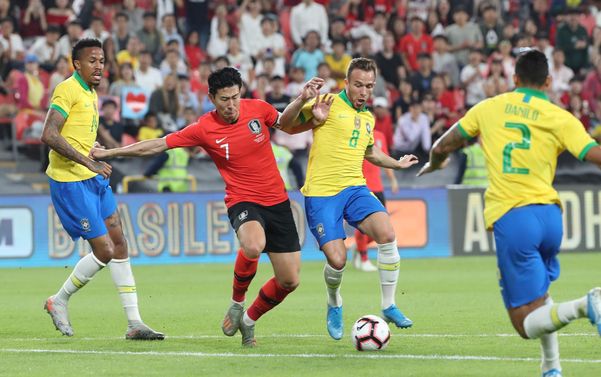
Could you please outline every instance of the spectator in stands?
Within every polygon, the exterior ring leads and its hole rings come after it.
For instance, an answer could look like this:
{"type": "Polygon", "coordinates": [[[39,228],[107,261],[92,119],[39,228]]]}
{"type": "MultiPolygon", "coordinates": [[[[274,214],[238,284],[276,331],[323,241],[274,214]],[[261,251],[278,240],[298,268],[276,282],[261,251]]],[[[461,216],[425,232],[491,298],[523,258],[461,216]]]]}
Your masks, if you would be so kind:
{"type": "Polygon", "coordinates": [[[75,14],[73,10],[70,6],[70,0],[54,0],[54,6],[47,9],[46,16],[46,21],[48,25],[52,24],[62,26],[75,19],[75,14]]]}
{"type": "Polygon", "coordinates": [[[305,132],[293,135],[277,130],[272,138],[276,144],[287,148],[291,152],[293,156],[289,163],[289,167],[296,181],[296,186],[292,186],[300,189],[304,185],[305,179],[305,172],[309,149],[313,141],[312,132],[305,132]]]}
{"type": "Polygon", "coordinates": [[[344,88],[344,79],[346,76],[346,71],[349,64],[352,59],[350,55],[346,53],[346,44],[345,40],[341,39],[332,39],[332,52],[324,57],[324,61],[329,65],[331,70],[332,76],[337,82],[337,86],[340,90],[344,88]]]}
{"type": "Polygon", "coordinates": [[[126,49],[130,36],[132,35],[129,29],[129,17],[126,13],[122,12],[118,12],[115,17],[115,29],[113,33],[113,37],[115,48],[116,53],[126,49]]]}
{"type": "MultiPolygon", "coordinates": [[[[503,62],[504,72],[507,77],[513,77],[513,73],[515,70],[515,59],[512,55],[512,43],[508,40],[504,40],[499,43],[499,55],[503,62]]],[[[513,89],[513,81],[509,87],[513,89]]]]}
{"type": "Polygon", "coordinates": [[[268,75],[264,73],[261,73],[256,76],[254,83],[254,85],[252,88],[252,98],[256,99],[265,100],[267,92],[270,90],[269,85],[270,81],[268,75]]]}
{"type": "Polygon", "coordinates": [[[373,59],[371,38],[367,35],[363,35],[354,40],[355,44],[353,58],[363,57],[373,59]]]}
{"type": "Polygon", "coordinates": [[[158,179],[157,192],[187,192],[190,190],[188,176],[188,167],[190,159],[191,148],[172,148],[156,156],[152,161],[150,165],[144,172],[144,176],[148,178],[156,175],[158,179]]]}
{"type": "Polygon", "coordinates": [[[291,97],[285,93],[285,83],[284,79],[280,76],[272,76],[270,83],[270,90],[267,94],[265,100],[281,113],[291,101],[291,97]]]}
{"type": "Polygon", "coordinates": [[[440,109],[437,109],[437,102],[434,98],[433,93],[426,93],[422,100],[422,110],[424,114],[428,117],[430,127],[430,131],[432,135],[432,140],[438,139],[445,131],[447,122],[440,109]]]}
{"type": "Polygon", "coordinates": [[[272,14],[266,14],[261,21],[261,29],[262,33],[255,37],[258,39],[256,45],[257,50],[251,53],[258,61],[267,57],[274,59],[275,67],[275,74],[283,76],[285,75],[285,66],[286,44],[284,37],[279,33],[277,31],[277,17],[272,14]]]}
{"type": "MultiPolygon", "coordinates": [[[[220,21],[218,25],[218,33],[214,35],[211,35],[208,43],[207,50],[208,55],[213,59],[227,54],[229,44],[230,34],[230,28],[228,23],[224,21],[220,21]]],[[[257,39],[256,35],[254,38],[257,39]]]]}
{"type": "MultiPolygon", "coordinates": [[[[145,116],[142,124],[139,129],[137,140],[140,141],[151,139],[158,138],[164,135],[164,131],[160,126],[156,114],[152,112],[148,112],[145,116]]],[[[154,109],[153,107],[150,108],[154,109]]]]}
{"type": "Polygon", "coordinates": [[[383,45],[383,49],[375,55],[375,60],[379,70],[380,74],[386,82],[387,86],[390,90],[396,90],[399,84],[398,67],[404,64],[399,54],[395,53],[395,44],[394,35],[390,32],[386,32],[384,36],[383,45]]]}
{"type": "Polygon", "coordinates": [[[442,23],[439,18],[438,13],[433,9],[428,12],[426,20],[426,31],[430,36],[435,37],[440,35],[444,35],[444,27],[442,23]]]}
{"type": "Polygon", "coordinates": [[[432,70],[432,59],[430,54],[426,53],[421,53],[418,57],[418,70],[411,75],[410,79],[414,90],[418,91],[419,99],[425,93],[431,90],[431,82],[435,74],[432,70]]]}
{"type": "Polygon", "coordinates": [[[184,41],[182,35],[178,31],[177,27],[176,18],[172,12],[167,14],[163,15],[161,28],[160,30],[163,36],[163,40],[165,43],[169,43],[169,41],[176,40],[178,44],[179,48],[179,52],[181,57],[185,56],[184,45],[184,41]]]}
{"type": "Polygon", "coordinates": [[[293,189],[288,172],[290,162],[293,157],[292,153],[285,147],[277,144],[274,139],[275,132],[275,128],[270,128],[272,150],[276,161],[277,167],[284,183],[285,189],[289,190],[293,189]]]}
{"type": "Polygon", "coordinates": [[[595,115],[597,119],[601,119],[601,107],[598,102],[601,97],[601,60],[596,63],[595,69],[592,70],[587,74],[583,84],[582,91],[582,95],[583,99],[587,100],[590,106],[591,110],[595,115]]]}
{"type": "Polygon", "coordinates": [[[135,80],[137,85],[146,90],[151,92],[161,87],[163,83],[163,77],[160,70],[152,66],[152,58],[151,54],[148,50],[144,50],[140,53],[139,64],[139,68],[134,71],[135,80]]]}
{"type": "Polygon", "coordinates": [[[453,16],[455,23],[449,26],[444,30],[450,44],[450,51],[454,54],[459,65],[462,67],[468,64],[469,55],[469,51],[475,48],[480,49],[483,45],[482,34],[479,27],[474,23],[469,20],[469,14],[464,6],[457,6],[454,11],[453,16]]]}
{"type": "Polygon", "coordinates": [[[486,166],[486,161],[479,137],[471,139],[470,144],[464,148],[458,153],[459,165],[457,176],[455,180],[455,184],[460,184],[468,186],[484,187],[488,187],[488,174],[486,166]]]}
{"type": "Polygon", "coordinates": [[[341,41],[344,45],[344,51],[346,51],[347,47],[346,45],[349,38],[348,33],[346,29],[346,22],[345,18],[341,17],[336,17],[330,22],[329,31],[329,37],[330,45],[328,50],[330,53],[333,48],[333,40],[341,41]]]}
{"type": "Polygon", "coordinates": [[[413,102],[416,98],[417,93],[413,88],[411,81],[405,80],[401,80],[399,86],[399,90],[400,94],[396,101],[394,102],[393,107],[393,112],[395,121],[399,119],[403,114],[409,112],[409,104],[413,102]]]}
{"type": "Polygon", "coordinates": [[[389,107],[388,100],[384,97],[376,97],[373,101],[373,111],[375,119],[375,128],[383,134],[387,144],[385,145],[392,145],[394,131],[394,127],[392,118],[389,107]]]}
{"type": "Polygon", "coordinates": [[[176,123],[180,107],[179,102],[179,95],[177,79],[177,75],[171,74],[164,77],[164,83],[162,87],[154,91],[151,95],[149,108],[154,112],[155,112],[162,128],[163,129],[168,132],[173,132],[178,130],[177,123],[176,123]]]}
{"type": "Polygon", "coordinates": [[[434,52],[432,53],[433,67],[433,71],[439,74],[444,74],[449,77],[454,87],[459,86],[459,67],[454,55],[449,52],[448,40],[445,35],[441,35],[434,36],[434,52]]]}
{"type": "Polygon", "coordinates": [[[24,38],[26,42],[31,39],[41,36],[43,36],[48,26],[46,20],[45,9],[41,0],[29,0],[27,8],[21,14],[20,30],[19,34],[24,38]]]}
{"type": "Polygon", "coordinates": [[[431,145],[431,140],[430,123],[428,118],[422,111],[421,103],[417,100],[412,102],[409,107],[409,112],[401,116],[397,122],[397,125],[393,136],[392,155],[397,158],[406,154],[413,154],[419,156],[425,156],[431,145]]]}
{"type": "Polygon", "coordinates": [[[138,31],[137,35],[146,50],[151,54],[153,62],[156,63],[160,62],[162,51],[163,39],[163,35],[156,26],[156,14],[153,12],[144,12],[142,29],[138,31]]]}
{"type": "Polygon", "coordinates": [[[262,8],[261,2],[257,0],[244,0],[240,6],[239,10],[241,14],[238,26],[239,26],[239,33],[240,43],[242,51],[252,57],[258,49],[258,36],[262,33],[261,28],[261,21],[263,18],[261,14],[262,8]]]}
{"type": "Polygon", "coordinates": [[[382,50],[383,46],[383,37],[387,30],[386,27],[387,20],[385,14],[381,12],[376,12],[370,22],[362,22],[350,29],[349,33],[352,39],[359,39],[365,36],[369,37],[371,45],[369,50],[373,53],[376,53],[382,50]]]}
{"type": "Polygon", "coordinates": [[[298,96],[301,92],[304,85],[305,79],[305,72],[303,67],[297,67],[291,66],[289,72],[289,76],[288,74],[290,80],[286,87],[286,94],[292,97],[298,96]]]}
{"type": "MultiPolygon", "coordinates": [[[[70,57],[71,55],[72,46],[82,37],[83,31],[82,25],[80,21],[76,19],[69,21],[67,28],[67,33],[60,38],[58,43],[59,49],[59,55],[63,56],[70,57]]],[[[106,54],[105,59],[106,61],[106,54]]]]}
{"type": "Polygon", "coordinates": [[[537,26],[538,30],[546,32],[550,36],[554,22],[553,17],[549,10],[549,2],[546,0],[532,0],[531,5],[530,11],[528,13],[530,14],[530,18],[534,20],[537,26]]]}
{"type": "MultiPolygon", "coordinates": [[[[399,16],[395,15],[393,15],[390,19],[389,21],[390,27],[389,27],[393,33],[396,41],[399,41],[405,36],[406,32],[406,25],[404,19],[399,16]]],[[[397,50],[397,52],[401,52],[399,51],[397,50]]]]}
{"type": "Polygon", "coordinates": [[[129,63],[124,63],[119,66],[119,79],[112,82],[109,88],[109,96],[115,96],[121,99],[122,95],[122,91],[124,87],[140,87],[135,80],[133,66],[129,63]]]}
{"type": "Polygon", "coordinates": [[[199,66],[201,61],[205,60],[206,58],[205,54],[200,47],[199,33],[195,30],[191,30],[186,36],[184,49],[186,54],[186,59],[191,70],[196,70],[199,66]]]}
{"type": "Polygon", "coordinates": [[[291,35],[294,43],[298,46],[304,45],[304,40],[307,34],[312,31],[316,31],[322,43],[329,45],[328,40],[329,22],[326,10],[324,6],[312,0],[302,0],[302,2],[292,8],[290,15],[290,21],[291,35]]]}
{"type": "Polygon", "coordinates": [[[122,146],[122,139],[124,131],[124,126],[116,120],[118,113],[118,107],[116,102],[111,99],[105,99],[102,103],[101,110],[102,114],[99,118],[99,122],[98,135],[100,143],[107,148],[114,148],[122,146]]]}
{"type": "Polygon", "coordinates": [[[89,28],[84,31],[81,38],[94,38],[99,40],[104,43],[107,38],[110,37],[110,32],[106,31],[103,19],[95,16],[91,18],[91,19],[89,28]]]}
{"type": "Polygon", "coordinates": [[[577,74],[588,65],[588,35],[585,28],[579,24],[580,10],[571,7],[566,13],[566,22],[558,27],[556,41],[556,47],[562,49],[566,55],[565,64],[577,74]]]}
{"type": "Polygon", "coordinates": [[[508,91],[508,78],[505,76],[502,64],[502,60],[498,59],[492,59],[487,70],[487,75],[484,84],[484,89],[485,97],[489,98],[508,91]]]}
{"type": "Polygon", "coordinates": [[[239,39],[235,37],[230,38],[230,39],[227,57],[230,62],[230,66],[237,68],[240,72],[243,82],[247,83],[251,83],[254,79],[255,72],[253,68],[253,63],[249,55],[244,53],[241,49],[239,39]]]}
{"type": "Polygon", "coordinates": [[[61,82],[68,78],[71,74],[68,58],[61,56],[56,60],[55,69],[49,78],[48,98],[52,98],[52,95],[56,86],[61,82]]]}
{"type": "Polygon", "coordinates": [[[207,46],[210,34],[210,3],[209,1],[189,0],[185,0],[184,3],[186,21],[185,31],[188,33],[195,31],[199,34],[199,47],[204,50],[208,47],[207,46]]]}
{"type": "Polygon", "coordinates": [[[58,27],[54,25],[49,25],[44,36],[38,37],[28,50],[28,53],[37,56],[40,62],[40,67],[49,72],[53,71],[57,60],[60,55],[59,54],[58,41],[60,37],[60,32],[58,27]]]}
{"type": "Polygon", "coordinates": [[[323,51],[319,48],[321,44],[320,35],[317,31],[310,31],[303,37],[303,46],[297,49],[292,56],[291,65],[295,67],[302,67],[305,74],[304,80],[308,81],[317,74],[317,68],[319,64],[324,61],[324,56],[323,51]]]}
{"type": "Polygon", "coordinates": [[[200,110],[200,106],[198,98],[196,94],[192,92],[190,84],[190,79],[188,75],[178,75],[179,100],[178,100],[180,112],[177,119],[178,125],[178,129],[186,125],[184,115],[184,109],[191,108],[194,112],[198,114],[200,110]]]}
{"type": "Polygon", "coordinates": [[[128,29],[130,33],[135,34],[142,28],[143,22],[144,10],[137,6],[136,0],[123,0],[122,12],[128,16],[128,29]]]}
{"type": "Polygon", "coordinates": [[[584,89],[583,81],[581,76],[574,76],[569,83],[569,90],[563,93],[560,99],[561,103],[559,105],[563,108],[569,107],[570,99],[573,96],[580,96],[591,110],[594,114],[595,109],[594,104],[590,104],[589,97],[583,93],[583,87],[584,89]]]}
{"type": "Polygon", "coordinates": [[[118,52],[116,56],[116,60],[119,65],[126,63],[130,63],[135,70],[139,67],[139,54],[142,48],[142,46],[137,36],[135,35],[131,35],[128,40],[126,49],[118,52]]]}
{"type": "Polygon", "coordinates": [[[47,105],[48,99],[46,91],[42,82],[39,78],[39,68],[37,56],[28,53],[25,57],[25,70],[24,75],[19,78],[17,85],[17,95],[18,101],[17,106],[19,110],[27,109],[37,111],[41,113],[47,109],[47,105]]]}
{"type": "Polygon", "coordinates": [[[410,32],[405,35],[399,42],[399,47],[405,66],[409,68],[412,71],[418,71],[418,56],[423,53],[427,54],[431,54],[433,50],[433,41],[431,36],[424,33],[425,26],[423,20],[416,16],[412,16],[410,24],[410,32]]]}
{"type": "Polygon", "coordinates": [[[214,59],[212,63],[213,70],[217,70],[230,66],[229,60],[225,54],[214,59]]]}
{"type": "Polygon", "coordinates": [[[585,128],[589,131],[591,130],[591,120],[588,107],[588,102],[583,101],[583,100],[579,95],[575,95],[570,97],[569,107],[567,109],[572,115],[581,121],[585,128]]]}
{"type": "Polygon", "coordinates": [[[0,0],[0,20],[7,18],[8,18],[12,19],[13,23],[13,25],[18,25],[18,20],[16,16],[16,8],[13,1],[7,0],[0,0]]]}
{"type": "Polygon", "coordinates": [[[5,72],[8,73],[13,68],[23,67],[18,63],[23,61],[25,53],[23,41],[19,34],[14,33],[14,24],[12,18],[5,18],[0,21],[0,44],[1,58],[4,64],[9,69],[5,72]]]}
{"type": "Polygon", "coordinates": [[[118,65],[116,61],[116,55],[114,42],[114,38],[107,38],[103,44],[103,48],[105,60],[104,70],[105,74],[108,73],[108,77],[112,82],[118,74],[118,65]]]}
{"type": "Polygon", "coordinates": [[[331,76],[331,70],[328,64],[323,62],[318,65],[317,72],[317,77],[321,78],[325,81],[319,91],[321,94],[325,94],[337,92],[337,84],[335,80],[331,76]]]}
{"type": "Polygon", "coordinates": [[[479,25],[482,37],[483,37],[483,51],[486,56],[490,56],[497,49],[498,45],[502,38],[502,24],[498,16],[497,8],[493,5],[489,3],[482,8],[482,20],[479,25]]]}
{"type": "Polygon", "coordinates": [[[574,76],[574,72],[564,64],[565,60],[565,55],[562,49],[556,48],[553,51],[552,59],[549,65],[549,74],[552,79],[552,84],[550,94],[553,99],[558,103],[562,93],[569,90],[569,86],[570,81],[574,76]]]}
{"type": "Polygon", "coordinates": [[[456,94],[453,90],[449,90],[445,77],[438,75],[432,79],[432,93],[431,93],[436,104],[435,107],[437,110],[437,116],[445,119],[446,121],[445,128],[449,128],[458,120],[464,104],[458,101],[456,94]]]}
{"type": "Polygon", "coordinates": [[[482,55],[480,49],[472,49],[469,54],[469,64],[464,67],[461,71],[460,80],[466,92],[466,105],[468,109],[475,105],[486,98],[484,90],[484,85],[486,73],[486,65],[482,61],[482,55]]]}
{"type": "Polygon", "coordinates": [[[554,49],[550,42],[549,37],[544,31],[538,31],[535,37],[535,45],[538,50],[544,53],[548,61],[552,62],[553,59],[552,56],[554,49]]]}
{"type": "Polygon", "coordinates": [[[177,48],[172,48],[167,50],[165,58],[160,65],[160,69],[163,77],[174,74],[176,75],[181,74],[187,74],[187,68],[183,60],[181,59],[179,49],[177,48]]]}

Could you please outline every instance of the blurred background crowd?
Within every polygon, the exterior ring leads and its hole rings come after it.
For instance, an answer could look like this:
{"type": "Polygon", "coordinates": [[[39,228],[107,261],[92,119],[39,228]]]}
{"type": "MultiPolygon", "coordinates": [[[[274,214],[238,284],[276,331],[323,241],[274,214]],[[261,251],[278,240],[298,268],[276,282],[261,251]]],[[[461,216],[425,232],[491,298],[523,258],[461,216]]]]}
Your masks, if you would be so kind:
{"type": "MultiPolygon", "coordinates": [[[[513,89],[514,58],[521,48],[536,47],[547,55],[553,80],[550,100],[573,113],[594,137],[601,140],[601,1],[553,0],[229,0],[0,0],[0,123],[14,126],[2,128],[2,137],[12,144],[34,143],[41,133],[42,122],[55,86],[73,73],[70,58],[72,43],[85,36],[102,40],[106,57],[105,76],[97,89],[101,116],[100,139],[108,147],[124,145],[176,131],[214,108],[207,96],[207,78],[211,71],[226,66],[238,67],[244,80],[243,97],[264,99],[280,111],[298,94],[304,82],[315,75],[327,80],[321,93],[336,93],[343,89],[346,66],[353,57],[371,57],[377,62],[379,73],[371,107],[377,120],[376,129],[383,132],[393,157],[412,152],[423,159],[434,141],[471,107],[484,99],[513,89]]],[[[289,155],[290,189],[303,185],[304,165],[312,140],[310,132],[293,137],[277,132],[273,141],[289,155]]],[[[202,151],[193,155],[202,158],[202,151]]]]}

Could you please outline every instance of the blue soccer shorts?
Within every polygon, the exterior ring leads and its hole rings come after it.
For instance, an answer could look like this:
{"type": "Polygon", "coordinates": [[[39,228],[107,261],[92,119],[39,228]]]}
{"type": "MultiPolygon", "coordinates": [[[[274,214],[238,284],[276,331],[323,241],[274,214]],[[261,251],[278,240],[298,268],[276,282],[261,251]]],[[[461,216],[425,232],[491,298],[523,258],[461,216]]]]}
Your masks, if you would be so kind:
{"type": "Polygon", "coordinates": [[[346,235],[344,229],[343,219],[347,221],[351,226],[357,228],[359,223],[374,212],[386,212],[385,208],[382,204],[366,186],[352,186],[333,196],[319,197],[305,197],[305,209],[310,230],[318,242],[321,249],[326,242],[338,239],[345,239],[346,235]]]}
{"type": "Polygon", "coordinates": [[[117,208],[115,199],[108,180],[99,175],[83,181],[69,182],[60,182],[49,179],[51,199],[58,216],[65,230],[74,241],[80,237],[86,239],[92,239],[103,235],[107,233],[107,229],[105,225],[104,220],[113,214],[117,208]]]}
{"type": "Polygon", "coordinates": [[[545,295],[549,289],[550,283],[558,278],[560,273],[560,266],[557,257],[560,247],[563,231],[561,209],[555,204],[548,205],[530,205],[511,209],[494,224],[494,231],[497,253],[497,261],[499,272],[499,283],[502,295],[506,308],[515,308],[529,303],[545,295]]]}

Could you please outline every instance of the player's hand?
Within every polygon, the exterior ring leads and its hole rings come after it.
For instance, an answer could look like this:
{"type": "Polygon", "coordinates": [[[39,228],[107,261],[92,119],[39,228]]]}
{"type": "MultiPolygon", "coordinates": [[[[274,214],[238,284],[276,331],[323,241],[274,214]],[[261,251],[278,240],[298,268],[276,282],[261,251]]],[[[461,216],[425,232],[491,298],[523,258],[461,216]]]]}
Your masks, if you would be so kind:
{"type": "Polygon", "coordinates": [[[450,158],[446,158],[444,162],[438,166],[434,166],[429,162],[426,163],[419,171],[416,176],[418,177],[432,172],[438,170],[445,168],[449,163],[450,162],[450,158]]]}
{"type": "Polygon", "coordinates": [[[419,162],[418,158],[414,155],[410,154],[411,155],[405,155],[398,159],[398,169],[407,168],[416,164],[419,162]]]}
{"type": "Polygon", "coordinates": [[[318,95],[312,108],[313,123],[317,125],[325,122],[329,114],[330,109],[334,99],[334,96],[331,94],[326,94],[321,96],[318,95]]]}
{"type": "Polygon", "coordinates": [[[106,149],[106,147],[102,145],[102,144],[97,141],[95,142],[94,143],[93,148],[106,149]]]}
{"type": "Polygon", "coordinates": [[[101,175],[105,178],[107,178],[111,175],[112,171],[112,166],[107,163],[103,161],[91,161],[88,167],[88,169],[96,173],[101,175]]]}
{"type": "Polygon", "coordinates": [[[321,78],[317,77],[314,77],[305,84],[302,89],[300,96],[301,100],[305,102],[315,97],[319,94],[319,90],[323,85],[325,81],[321,78]]]}
{"type": "Polygon", "coordinates": [[[90,151],[89,156],[91,159],[98,160],[106,159],[106,158],[110,157],[110,150],[108,150],[101,146],[97,148],[96,144],[90,151]]]}

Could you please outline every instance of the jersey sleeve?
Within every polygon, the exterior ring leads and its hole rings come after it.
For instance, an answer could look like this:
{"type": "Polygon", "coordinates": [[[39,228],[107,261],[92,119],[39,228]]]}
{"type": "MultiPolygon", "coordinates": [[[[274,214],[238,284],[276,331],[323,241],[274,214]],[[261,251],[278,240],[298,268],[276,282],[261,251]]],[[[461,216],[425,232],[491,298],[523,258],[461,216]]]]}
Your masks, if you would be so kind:
{"type": "Polygon", "coordinates": [[[263,105],[264,110],[264,114],[265,124],[268,127],[274,127],[275,125],[276,129],[279,122],[279,118],[280,114],[273,106],[266,102],[263,105]]]}
{"type": "Polygon", "coordinates": [[[487,101],[482,101],[473,107],[456,123],[460,132],[465,139],[470,139],[476,136],[480,133],[480,127],[478,121],[479,115],[483,110],[487,101]]]}
{"type": "Polygon", "coordinates": [[[569,151],[574,156],[581,160],[583,160],[589,150],[599,144],[589,135],[586,131],[581,122],[576,118],[570,114],[567,118],[565,125],[560,130],[558,135],[563,147],[569,151]]]}
{"type": "Polygon", "coordinates": [[[189,125],[183,129],[176,132],[170,134],[166,136],[166,142],[169,149],[181,147],[203,146],[204,140],[201,127],[200,122],[196,122],[189,125]]]}
{"type": "Polygon", "coordinates": [[[68,90],[68,85],[61,83],[55,89],[51,101],[50,108],[55,110],[59,112],[66,119],[68,116],[71,109],[76,101],[76,97],[73,95],[72,90],[68,90]]]}
{"type": "Polygon", "coordinates": [[[301,123],[305,123],[309,121],[309,120],[313,118],[312,111],[313,104],[314,104],[316,99],[315,98],[304,104],[299,115],[299,119],[301,123]]]}

